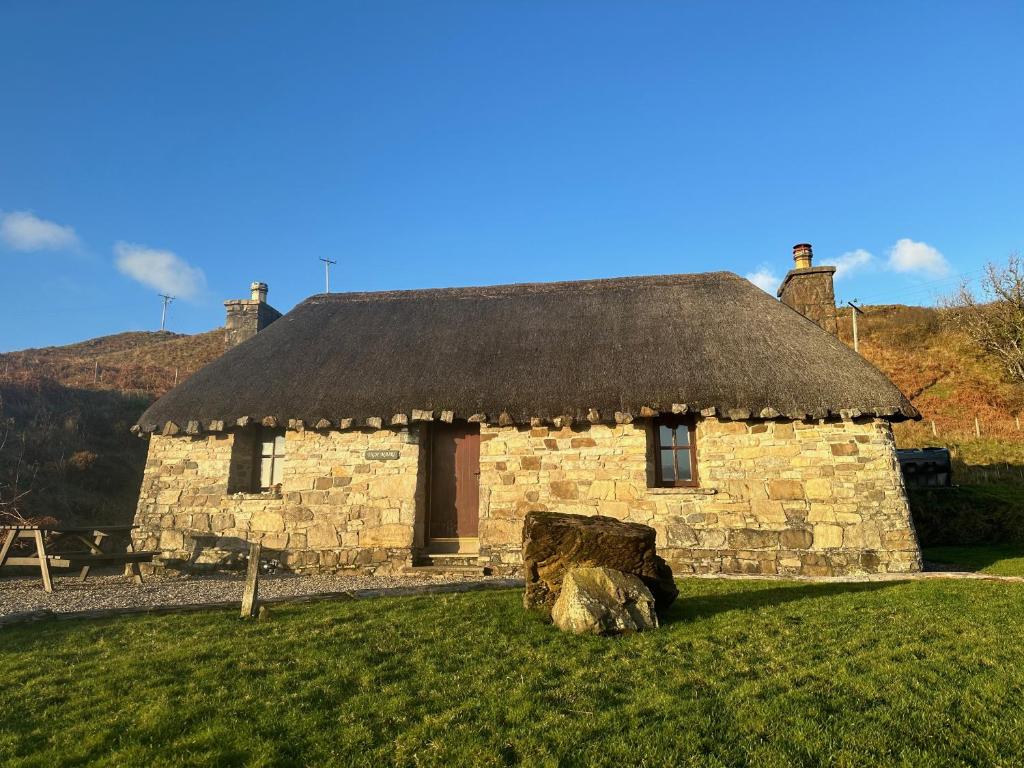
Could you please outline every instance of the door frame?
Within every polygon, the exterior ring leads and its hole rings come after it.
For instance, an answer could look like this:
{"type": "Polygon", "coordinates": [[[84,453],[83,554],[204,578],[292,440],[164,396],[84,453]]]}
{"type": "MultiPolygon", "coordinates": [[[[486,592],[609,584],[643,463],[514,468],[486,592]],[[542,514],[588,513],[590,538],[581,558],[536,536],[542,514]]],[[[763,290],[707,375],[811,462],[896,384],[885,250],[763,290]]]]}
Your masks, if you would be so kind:
{"type": "Polygon", "coordinates": [[[431,423],[427,425],[425,447],[426,460],[425,465],[426,470],[423,541],[426,551],[437,554],[456,554],[466,552],[476,553],[479,546],[479,480],[480,476],[479,457],[474,475],[477,480],[477,514],[478,534],[472,537],[431,537],[431,526],[433,511],[434,483],[435,439],[439,431],[451,426],[465,426],[471,434],[480,435],[480,424],[459,420],[451,424],[441,423],[431,423]]]}

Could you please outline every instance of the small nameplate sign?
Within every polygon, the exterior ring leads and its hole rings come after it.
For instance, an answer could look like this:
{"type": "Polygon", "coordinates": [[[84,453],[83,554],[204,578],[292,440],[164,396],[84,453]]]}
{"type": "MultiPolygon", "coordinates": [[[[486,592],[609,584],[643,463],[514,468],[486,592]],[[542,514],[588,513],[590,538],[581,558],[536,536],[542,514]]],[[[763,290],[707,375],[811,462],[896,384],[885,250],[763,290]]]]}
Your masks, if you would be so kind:
{"type": "Polygon", "coordinates": [[[392,450],[367,450],[364,455],[364,459],[372,461],[381,461],[396,460],[400,458],[400,451],[391,449],[392,450]]]}

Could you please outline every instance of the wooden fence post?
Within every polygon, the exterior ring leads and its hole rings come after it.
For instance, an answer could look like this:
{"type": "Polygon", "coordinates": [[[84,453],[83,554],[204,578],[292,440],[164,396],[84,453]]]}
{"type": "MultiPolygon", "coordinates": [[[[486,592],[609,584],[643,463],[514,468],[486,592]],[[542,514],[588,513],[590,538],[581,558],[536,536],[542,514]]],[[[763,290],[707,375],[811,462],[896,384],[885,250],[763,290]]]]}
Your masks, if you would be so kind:
{"type": "Polygon", "coordinates": [[[976,438],[981,438],[980,424],[977,415],[975,415],[974,420],[976,438]]]}
{"type": "Polygon", "coordinates": [[[933,436],[937,436],[937,432],[935,423],[934,419],[931,419],[931,429],[933,436]]]}
{"type": "Polygon", "coordinates": [[[256,616],[259,610],[258,601],[258,581],[261,547],[260,543],[250,543],[245,585],[241,607],[241,618],[251,618],[256,616]]]}

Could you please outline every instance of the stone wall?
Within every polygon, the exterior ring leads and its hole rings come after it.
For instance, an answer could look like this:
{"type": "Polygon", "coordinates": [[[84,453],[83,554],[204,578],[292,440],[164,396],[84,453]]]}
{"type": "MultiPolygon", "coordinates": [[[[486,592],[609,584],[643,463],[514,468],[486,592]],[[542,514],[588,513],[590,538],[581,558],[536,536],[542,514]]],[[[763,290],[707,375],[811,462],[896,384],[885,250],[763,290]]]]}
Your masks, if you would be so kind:
{"type": "Polygon", "coordinates": [[[833,281],[834,266],[820,266],[792,270],[786,275],[778,292],[781,301],[817,324],[826,331],[836,336],[838,330],[833,281]]]}
{"type": "MultiPolygon", "coordinates": [[[[699,488],[653,488],[646,425],[585,425],[575,430],[481,425],[479,562],[500,571],[515,570],[520,563],[521,528],[526,513],[532,509],[604,515],[649,524],[657,530],[659,551],[679,574],[715,572],[820,575],[920,570],[920,558],[888,422],[870,419],[831,422],[733,421],[699,419],[696,436],[699,488]]],[[[298,569],[353,567],[396,571],[410,564],[422,546],[426,499],[421,433],[430,426],[415,426],[407,430],[287,431],[281,494],[228,494],[233,458],[252,447],[235,443],[236,433],[202,436],[152,437],[137,515],[139,546],[163,550],[168,560],[219,562],[258,539],[288,567],[298,569]],[[396,460],[367,459],[367,450],[397,450],[396,460]]]]}
{"type": "Polygon", "coordinates": [[[281,493],[227,493],[233,457],[253,455],[251,443],[246,432],[201,436],[152,436],[137,514],[136,546],[162,550],[165,561],[199,564],[228,563],[247,547],[247,541],[261,541],[267,555],[294,569],[350,567],[394,571],[409,564],[418,520],[422,519],[424,492],[417,475],[420,462],[419,429],[367,431],[287,432],[281,493]],[[366,450],[398,451],[399,458],[392,460],[366,459],[366,450]]]}
{"type": "Polygon", "coordinates": [[[652,488],[646,429],[642,424],[616,426],[594,425],[578,431],[484,427],[481,448],[481,558],[498,567],[519,564],[519,534],[525,513],[532,509],[603,515],[651,525],[658,531],[658,549],[677,573],[747,573],[819,575],[920,570],[920,558],[888,422],[877,420],[818,423],[720,421],[712,418],[698,420],[696,440],[700,488],[652,488]]]}

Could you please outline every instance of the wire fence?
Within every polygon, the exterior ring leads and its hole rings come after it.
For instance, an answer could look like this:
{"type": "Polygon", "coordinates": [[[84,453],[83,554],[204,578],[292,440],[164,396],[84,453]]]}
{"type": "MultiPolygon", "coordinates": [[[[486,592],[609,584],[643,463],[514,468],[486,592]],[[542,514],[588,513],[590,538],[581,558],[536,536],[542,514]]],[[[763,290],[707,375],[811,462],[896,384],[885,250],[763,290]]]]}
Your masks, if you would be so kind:
{"type": "Polygon", "coordinates": [[[921,420],[916,422],[904,422],[897,426],[897,435],[911,439],[916,442],[926,443],[930,441],[942,443],[989,439],[1000,440],[1024,440],[1024,417],[1020,414],[995,414],[983,413],[929,415],[925,414],[921,420]]]}
{"type": "MultiPolygon", "coordinates": [[[[1024,485],[1024,465],[1003,463],[995,464],[976,465],[954,459],[953,476],[956,485],[987,485],[995,483],[1006,484],[1024,485]]],[[[955,453],[955,449],[951,448],[951,455],[955,453]]]]}

